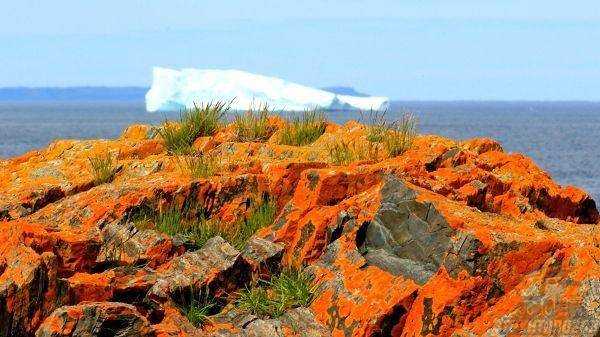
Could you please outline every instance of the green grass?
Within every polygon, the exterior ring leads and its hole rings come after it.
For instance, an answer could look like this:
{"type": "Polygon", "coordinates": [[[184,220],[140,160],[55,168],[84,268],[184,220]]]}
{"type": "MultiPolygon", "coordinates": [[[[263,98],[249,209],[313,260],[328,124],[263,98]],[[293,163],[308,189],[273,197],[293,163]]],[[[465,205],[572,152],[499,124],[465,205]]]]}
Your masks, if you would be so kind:
{"type": "Polygon", "coordinates": [[[192,145],[195,139],[193,134],[188,126],[180,123],[165,122],[161,127],[156,129],[156,133],[162,138],[169,154],[179,155],[188,154],[192,151],[192,145]]]}
{"type": "Polygon", "coordinates": [[[275,219],[277,210],[274,202],[270,200],[262,200],[250,213],[248,217],[237,222],[233,236],[229,240],[232,245],[238,249],[243,249],[247,241],[259,230],[272,224],[275,219]]]}
{"type": "Polygon", "coordinates": [[[338,141],[329,146],[328,145],[328,150],[331,161],[335,164],[340,165],[346,165],[354,161],[355,157],[351,146],[348,142],[338,141]]]}
{"type": "Polygon", "coordinates": [[[365,124],[367,125],[367,140],[371,142],[380,142],[384,139],[385,135],[389,129],[387,121],[385,117],[386,113],[385,111],[381,112],[371,110],[367,117],[365,124]]]}
{"type": "Polygon", "coordinates": [[[239,309],[245,312],[247,312],[260,317],[275,317],[280,315],[280,312],[275,312],[276,308],[265,287],[259,286],[252,287],[247,287],[239,293],[239,296],[236,303],[239,309]]]}
{"type": "Polygon", "coordinates": [[[192,301],[192,303],[188,306],[183,309],[183,312],[186,317],[194,326],[198,327],[204,324],[207,320],[211,310],[214,304],[208,303],[204,303],[196,301],[192,301]]]}
{"type": "Polygon", "coordinates": [[[382,142],[389,156],[394,157],[400,155],[410,148],[417,134],[417,122],[415,117],[409,113],[405,113],[401,118],[393,123],[385,134],[381,142],[382,142]]]}
{"type": "Polygon", "coordinates": [[[242,114],[235,115],[234,123],[237,141],[244,142],[264,142],[273,134],[274,128],[269,123],[268,119],[271,113],[266,104],[259,107],[257,111],[252,108],[242,114]]]}
{"type": "Polygon", "coordinates": [[[222,224],[216,221],[210,219],[206,219],[202,217],[197,221],[193,222],[188,225],[185,235],[191,239],[198,247],[204,246],[208,240],[217,236],[220,236],[227,241],[231,240],[230,238],[232,235],[231,231],[226,228],[223,228],[222,224]]]}
{"type": "Polygon", "coordinates": [[[230,225],[226,225],[212,219],[207,219],[203,210],[198,207],[190,207],[182,210],[176,207],[170,207],[163,211],[142,213],[133,218],[135,226],[139,229],[146,229],[151,228],[164,233],[170,236],[180,235],[187,239],[191,240],[197,247],[201,247],[210,239],[219,235],[238,250],[242,250],[251,236],[255,234],[257,230],[272,224],[276,215],[276,208],[274,202],[268,200],[264,200],[252,208],[247,218],[241,219],[230,225]]]}
{"type": "Polygon", "coordinates": [[[308,307],[317,296],[320,288],[319,284],[315,283],[313,276],[298,268],[288,268],[283,270],[280,274],[275,276],[269,281],[260,281],[254,287],[246,288],[240,292],[236,303],[238,308],[242,310],[258,316],[275,318],[280,316],[289,309],[300,307],[308,307]]]}
{"type": "Polygon", "coordinates": [[[188,319],[190,323],[196,327],[199,327],[206,323],[210,315],[215,313],[217,306],[215,299],[210,297],[207,292],[192,291],[190,298],[182,299],[182,303],[179,307],[183,315],[188,319]]]}
{"type": "Polygon", "coordinates": [[[117,172],[116,163],[110,153],[106,153],[105,155],[99,155],[92,157],[88,159],[90,163],[93,172],[94,178],[94,184],[98,185],[111,182],[114,178],[117,172]]]}
{"type": "Polygon", "coordinates": [[[185,216],[182,211],[175,207],[171,207],[164,211],[158,212],[154,218],[154,228],[159,231],[171,236],[179,234],[185,234],[187,227],[185,223],[185,216]]]}
{"type": "Polygon", "coordinates": [[[195,153],[197,154],[184,155],[178,158],[178,164],[184,171],[188,172],[191,177],[195,179],[207,178],[212,176],[218,171],[220,167],[220,163],[219,158],[211,154],[203,154],[195,153]]]}
{"type": "Polygon", "coordinates": [[[225,117],[230,108],[230,103],[222,102],[212,102],[198,105],[194,104],[194,107],[185,111],[181,121],[191,129],[195,135],[194,139],[203,136],[211,136],[217,131],[222,124],[225,117]]]}
{"type": "Polygon", "coordinates": [[[380,149],[381,145],[373,142],[369,142],[365,144],[355,142],[337,141],[330,145],[328,148],[330,159],[335,165],[347,165],[355,161],[364,160],[378,160],[382,158],[382,155],[380,149]]]}
{"type": "Polygon", "coordinates": [[[310,144],[320,137],[325,132],[326,122],[323,112],[316,110],[311,110],[309,111],[304,111],[302,114],[293,116],[282,130],[281,135],[280,143],[284,145],[302,146],[310,144]]]}
{"type": "Polygon", "coordinates": [[[168,209],[151,214],[148,216],[142,217],[136,225],[139,228],[151,228],[171,236],[179,235],[194,242],[196,246],[201,247],[210,239],[216,236],[224,236],[224,232],[220,229],[220,225],[218,222],[208,219],[201,213],[197,218],[193,218],[189,213],[176,207],[169,207],[168,209]],[[153,224],[152,228],[148,224],[153,224]]]}
{"type": "Polygon", "coordinates": [[[222,124],[226,114],[230,107],[229,103],[219,102],[198,105],[194,104],[194,108],[186,109],[180,114],[179,122],[175,123],[166,122],[154,131],[162,138],[169,153],[178,155],[183,154],[188,154],[192,152],[192,143],[199,137],[213,135],[222,124]]]}
{"type": "Polygon", "coordinates": [[[319,285],[314,283],[314,277],[299,268],[287,268],[280,273],[280,275],[273,277],[269,283],[274,293],[276,298],[286,306],[291,308],[296,307],[306,307],[310,305],[318,293],[319,285]]]}

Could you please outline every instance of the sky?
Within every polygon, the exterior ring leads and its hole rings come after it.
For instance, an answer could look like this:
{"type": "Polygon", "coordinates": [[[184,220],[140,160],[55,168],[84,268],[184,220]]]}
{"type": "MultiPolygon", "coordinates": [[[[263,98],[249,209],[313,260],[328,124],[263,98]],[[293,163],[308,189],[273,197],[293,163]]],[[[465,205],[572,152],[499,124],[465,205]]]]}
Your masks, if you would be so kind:
{"type": "Polygon", "coordinates": [[[25,86],[150,86],[152,66],[236,69],[277,77],[315,87],[350,86],[361,92],[408,100],[600,100],[600,7],[596,0],[575,1],[533,0],[452,0],[372,0],[235,1],[149,0],[53,0],[1,0],[0,6],[0,87],[25,86]]]}

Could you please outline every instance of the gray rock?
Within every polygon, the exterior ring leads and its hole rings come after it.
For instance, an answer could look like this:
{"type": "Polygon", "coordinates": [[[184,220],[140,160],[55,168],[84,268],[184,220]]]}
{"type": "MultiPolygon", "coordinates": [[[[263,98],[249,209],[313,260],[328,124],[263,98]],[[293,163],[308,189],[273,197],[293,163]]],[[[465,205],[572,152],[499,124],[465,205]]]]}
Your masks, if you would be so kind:
{"type": "Polygon", "coordinates": [[[434,272],[439,268],[452,244],[451,239],[455,232],[431,203],[417,202],[415,192],[405,186],[400,179],[394,176],[387,176],[381,192],[382,199],[380,208],[371,222],[363,225],[357,238],[359,247],[369,264],[374,265],[395,275],[402,275],[411,279],[420,284],[425,283],[434,272]]]}
{"type": "Polygon", "coordinates": [[[171,260],[167,269],[159,273],[157,281],[149,291],[148,298],[162,302],[170,297],[176,301],[181,294],[191,293],[201,290],[207,290],[210,294],[218,296],[236,289],[248,281],[250,266],[242,259],[241,254],[221,237],[214,237],[206,242],[202,248],[196,251],[188,252],[171,260]]]}
{"type": "Polygon", "coordinates": [[[158,250],[156,248],[162,246],[172,246],[166,242],[172,240],[166,235],[150,229],[143,230],[139,230],[130,222],[123,223],[120,221],[115,221],[105,225],[101,232],[102,240],[101,248],[96,260],[97,263],[102,264],[116,263],[117,264],[139,264],[148,263],[151,265],[157,265],[163,262],[172,255],[170,251],[163,251],[155,257],[147,253],[158,250]]]}
{"type": "Polygon", "coordinates": [[[448,265],[454,270],[465,268],[471,271],[475,268],[473,252],[478,247],[475,243],[468,245],[461,244],[456,245],[452,238],[456,235],[456,231],[448,225],[447,221],[436,209],[432,203],[417,201],[415,192],[407,187],[400,179],[392,175],[384,177],[384,185],[381,191],[381,204],[372,221],[362,225],[357,235],[357,244],[362,254],[370,265],[374,265],[395,275],[401,275],[411,279],[420,284],[424,284],[444,263],[449,252],[453,252],[453,260],[448,265]]]}
{"type": "Polygon", "coordinates": [[[259,274],[268,274],[276,272],[280,267],[280,263],[283,256],[284,248],[283,244],[274,243],[268,240],[253,236],[248,242],[242,253],[242,255],[245,260],[252,268],[255,273],[259,274]]]}

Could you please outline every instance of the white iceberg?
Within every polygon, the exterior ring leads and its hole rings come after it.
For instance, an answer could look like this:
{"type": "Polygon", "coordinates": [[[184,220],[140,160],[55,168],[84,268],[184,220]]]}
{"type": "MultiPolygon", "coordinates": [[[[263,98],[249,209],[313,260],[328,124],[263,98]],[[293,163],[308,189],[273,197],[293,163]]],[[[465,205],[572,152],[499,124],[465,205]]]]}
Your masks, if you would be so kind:
{"type": "Polygon", "coordinates": [[[185,107],[191,107],[195,104],[218,101],[233,101],[231,108],[235,110],[243,110],[258,104],[266,104],[271,108],[276,110],[295,111],[317,108],[321,108],[329,110],[350,109],[366,110],[382,110],[388,107],[388,97],[362,97],[336,94],[326,91],[305,86],[280,79],[236,70],[223,70],[183,69],[181,71],[164,68],[156,67],[153,70],[153,80],[152,85],[146,96],[146,108],[148,112],[178,110],[185,107]]]}

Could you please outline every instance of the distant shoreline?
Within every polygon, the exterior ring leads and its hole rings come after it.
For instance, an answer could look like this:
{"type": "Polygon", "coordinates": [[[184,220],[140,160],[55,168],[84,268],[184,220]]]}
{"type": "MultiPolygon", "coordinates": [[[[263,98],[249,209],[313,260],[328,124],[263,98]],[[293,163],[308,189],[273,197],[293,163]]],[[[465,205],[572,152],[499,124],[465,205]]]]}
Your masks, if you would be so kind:
{"type": "Polygon", "coordinates": [[[144,97],[149,88],[145,87],[42,87],[38,88],[20,87],[11,87],[7,88],[0,88],[0,101],[23,102],[50,101],[144,101],[144,97]]]}
{"type": "MultiPolygon", "coordinates": [[[[120,101],[125,102],[145,102],[145,95],[150,87],[130,86],[117,87],[99,86],[80,86],[76,87],[0,87],[0,103],[14,103],[23,102],[27,103],[42,102],[90,102],[97,101],[116,102],[120,101]]],[[[479,104],[485,103],[500,104],[544,103],[593,104],[600,103],[600,100],[557,100],[523,99],[456,99],[452,100],[436,99],[391,99],[392,104],[405,103],[458,104],[472,103],[479,104]]],[[[322,89],[329,91],[334,92],[339,88],[343,91],[352,90],[352,88],[342,87],[330,87],[322,89]]]]}

